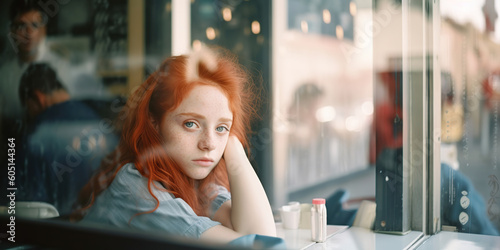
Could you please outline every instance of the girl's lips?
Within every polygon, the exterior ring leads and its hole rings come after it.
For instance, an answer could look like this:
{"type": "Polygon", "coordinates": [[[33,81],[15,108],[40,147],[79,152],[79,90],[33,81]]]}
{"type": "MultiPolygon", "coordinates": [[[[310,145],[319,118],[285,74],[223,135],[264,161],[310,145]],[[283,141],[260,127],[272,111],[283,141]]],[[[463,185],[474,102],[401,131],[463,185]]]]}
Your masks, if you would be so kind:
{"type": "Polygon", "coordinates": [[[209,159],[204,158],[200,159],[196,159],[192,161],[194,162],[198,165],[206,167],[212,166],[213,162],[213,160],[209,159]]]}

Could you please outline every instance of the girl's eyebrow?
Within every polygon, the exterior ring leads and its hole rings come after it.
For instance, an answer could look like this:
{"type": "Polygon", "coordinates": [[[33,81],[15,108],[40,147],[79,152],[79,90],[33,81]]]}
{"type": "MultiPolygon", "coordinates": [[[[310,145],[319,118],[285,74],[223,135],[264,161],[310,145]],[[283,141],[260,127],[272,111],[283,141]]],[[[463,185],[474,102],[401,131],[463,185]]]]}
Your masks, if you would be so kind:
{"type": "MultiPolygon", "coordinates": [[[[176,115],[179,116],[190,116],[199,119],[206,119],[206,117],[200,114],[192,112],[188,112],[184,113],[180,113],[176,115]]],[[[232,122],[232,119],[230,118],[223,117],[218,120],[221,122],[232,122]]]]}

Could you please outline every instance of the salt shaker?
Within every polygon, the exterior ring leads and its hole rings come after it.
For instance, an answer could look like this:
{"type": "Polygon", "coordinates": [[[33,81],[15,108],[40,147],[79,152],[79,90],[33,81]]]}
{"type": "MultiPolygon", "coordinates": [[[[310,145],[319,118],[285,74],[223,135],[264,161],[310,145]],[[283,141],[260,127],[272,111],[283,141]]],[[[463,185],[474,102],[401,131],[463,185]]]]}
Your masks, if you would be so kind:
{"type": "Polygon", "coordinates": [[[326,232],[327,224],[326,215],[327,217],[326,210],[325,199],[320,198],[316,198],[312,200],[311,217],[311,233],[312,241],[323,243],[326,239],[326,232]]]}

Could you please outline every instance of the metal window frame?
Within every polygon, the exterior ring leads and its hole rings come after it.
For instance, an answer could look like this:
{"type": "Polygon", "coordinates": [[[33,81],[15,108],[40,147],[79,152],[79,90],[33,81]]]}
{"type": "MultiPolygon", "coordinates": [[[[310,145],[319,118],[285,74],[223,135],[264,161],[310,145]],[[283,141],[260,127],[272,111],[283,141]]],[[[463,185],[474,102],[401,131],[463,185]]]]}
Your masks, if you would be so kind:
{"type": "Polygon", "coordinates": [[[422,231],[426,235],[437,233],[440,229],[440,159],[441,107],[440,70],[438,53],[439,45],[439,29],[440,25],[439,0],[417,0],[415,1],[402,1],[403,30],[403,142],[404,174],[408,174],[410,180],[404,184],[407,190],[406,197],[402,198],[410,204],[403,213],[409,216],[408,226],[412,230],[422,231]],[[410,3],[412,10],[418,9],[423,14],[423,18],[419,19],[410,13],[410,3]],[[416,62],[411,58],[415,56],[415,50],[422,60],[416,62]],[[413,71],[422,72],[420,76],[409,74],[413,71]]]}

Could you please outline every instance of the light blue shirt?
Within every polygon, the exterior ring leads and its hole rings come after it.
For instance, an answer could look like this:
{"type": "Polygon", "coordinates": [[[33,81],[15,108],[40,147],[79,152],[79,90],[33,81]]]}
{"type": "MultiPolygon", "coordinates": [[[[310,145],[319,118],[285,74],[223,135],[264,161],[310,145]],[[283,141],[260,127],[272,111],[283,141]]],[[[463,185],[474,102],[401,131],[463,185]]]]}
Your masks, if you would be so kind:
{"type": "MultiPolygon", "coordinates": [[[[160,202],[159,206],[154,212],[145,214],[137,215],[139,213],[151,211],[156,206],[156,202],[148,191],[147,184],[148,179],[142,176],[132,163],[128,163],[122,167],[109,187],[98,196],[88,213],[80,223],[100,223],[117,226],[123,228],[131,228],[150,231],[162,232],[194,238],[199,238],[203,232],[212,227],[221,223],[211,220],[210,218],[196,215],[190,206],[183,200],[175,197],[169,193],[158,189],[151,185],[151,189],[160,202]]],[[[217,186],[218,196],[212,201],[210,217],[216,212],[225,201],[230,200],[231,196],[227,189],[221,186],[217,186]]],[[[157,187],[163,187],[160,183],[154,182],[157,187]]]]}

